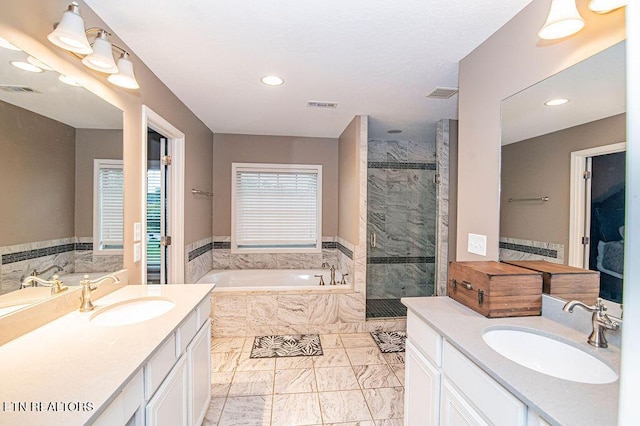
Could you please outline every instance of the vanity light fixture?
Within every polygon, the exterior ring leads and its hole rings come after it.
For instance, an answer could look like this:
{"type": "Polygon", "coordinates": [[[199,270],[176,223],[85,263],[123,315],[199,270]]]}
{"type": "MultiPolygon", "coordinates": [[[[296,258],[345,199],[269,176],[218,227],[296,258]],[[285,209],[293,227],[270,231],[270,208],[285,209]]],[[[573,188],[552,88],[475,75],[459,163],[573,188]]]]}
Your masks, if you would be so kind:
{"type": "Polygon", "coordinates": [[[277,76],[272,75],[268,75],[261,78],[261,82],[266,85],[271,86],[279,86],[283,84],[284,84],[284,80],[281,78],[277,76]]]}
{"type": "Polygon", "coordinates": [[[589,9],[596,13],[603,14],[608,13],[619,8],[626,6],[629,0],[591,0],[589,4],[589,9]]]}
{"type": "Polygon", "coordinates": [[[557,99],[552,99],[546,102],[545,103],[546,106],[557,106],[565,104],[569,102],[569,100],[565,98],[555,98],[557,99]]]}
{"type": "Polygon", "coordinates": [[[575,0],[552,0],[550,10],[546,21],[542,28],[539,30],[538,35],[541,39],[560,39],[576,33],[584,27],[584,21],[577,9],[575,0]]]}
{"type": "Polygon", "coordinates": [[[52,68],[45,64],[41,61],[31,56],[27,57],[27,62],[46,71],[54,71],[52,68]]]}
{"type": "Polygon", "coordinates": [[[129,58],[130,54],[124,49],[111,43],[107,37],[112,35],[102,28],[90,28],[85,30],[83,18],[79,15],[78,4],[74,1],[64,13],[60,22],[48,37],[52,43],[81,57],[84,65],[99,72],[110,74],[107,80],[114,85],[128,89],[136,89],[140,87],[135,77],[132,63],[129,58]],[[113,50],[118,51],[121,55],[116,64],[113,55],[113,50]],[[86,36],[96,35],[91,44],[86,36]]]}
{"type": "Polygon", "coordinates": [[[43,69],[37,66],[31,64],[27,62],[17,61],[11,61],[10,64],[22,70],[36,73],[40,73],[43,72],[43,69]]]}
{"type": "Polygon", "coordinates": [[[58,78],[59,82],[60,80],[61,82],[71,86],[81,86],[81,84],[80,84],[70,77],[66,76],[67,75],[60,74],[58,78]]]}
{"type": "Polygon", "coordinates": [[[21,51],[21,49],[12,44],[5,39],[1,37],[0,38],[0,47],[2,47],[6,49],[18,51],[21,51]]]}

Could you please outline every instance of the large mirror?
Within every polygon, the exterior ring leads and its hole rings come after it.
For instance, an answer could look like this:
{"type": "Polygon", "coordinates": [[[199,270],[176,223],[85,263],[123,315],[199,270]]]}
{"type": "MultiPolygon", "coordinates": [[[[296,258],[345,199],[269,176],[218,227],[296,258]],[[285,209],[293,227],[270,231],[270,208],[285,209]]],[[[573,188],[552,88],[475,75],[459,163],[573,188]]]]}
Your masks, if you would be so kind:
{"type": "Polygon", "coordinates": [[[69,81],[43,63],[3,42],[0,46],[0,156],[2,163],[0,170],[0,317],[52,296],[73,291],[85,273],[93,277],[122,269],[123,195],[122,149],[122,112],[89,91],[69,81]],[[59,275],[63,285],[49,286],[54,274],[59,275]],[[28,277],[35,277],[46,282],[34,280],[28,277]]]}
{"type": "Polygon", "coordinates": [[[600,297],[621,303],[623,274],[626,128],[625,42],[621,42],[557,74],[502,101],[502,152],[501,175],[500,260],[540,260],[598,271],[600,275],[600,297]]]}

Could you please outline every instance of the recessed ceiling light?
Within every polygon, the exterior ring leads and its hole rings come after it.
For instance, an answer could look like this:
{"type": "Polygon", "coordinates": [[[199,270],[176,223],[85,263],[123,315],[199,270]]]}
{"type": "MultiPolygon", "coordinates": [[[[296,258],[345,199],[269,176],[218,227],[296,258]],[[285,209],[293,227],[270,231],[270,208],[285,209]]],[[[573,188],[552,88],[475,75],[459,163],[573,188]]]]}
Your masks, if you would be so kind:
{"type": "Polygon", "coordinates": [[[58,78],[59,80],[60,81],[66,84],[73,86],[81,86],[81,84],[80,84],[70,77],[61,74],[58,78]]]}
{"type": "Polygon", "coordinates": [[[40,68],[27,62],[17,61],[11,61],[10,64],[18,68],[26,71],[38,73],[43,72],[43,69],[40,68]]]}
{"type": "Polygon", "coordinates": [[[0,47],[2,47],[10,50],[21,51],[21,49],[15,46],[3,38],[0,37],[0,47]]]}
{"type": "Polygon", "coordinates": [[[273,86],[279,86],[283,84],[285,80],[277,76],[269,75],[261,78],[261,82],[266,85],[273,86]]]}
{"type": "Polygon", "coordinates": [[[565,104],[570,101],[569,100],[564,98],[558,98],[556,99],[552,99],[546,102],[545,103],[546,106],[556,106],[565,104]]]}
{"type": "Polygon", "coordinates": [[[39,60],[31,56],[27,57],[27,62],[35,66],[47,71],[53,71],[53,69],[39,60]]]}
{"type": "Polygon", "coordinates": [[[396,129],[391,129],[393,130],[388,130],[387,133],[390,134],[397,134],[402,133],[402,130],[396,129]]]}

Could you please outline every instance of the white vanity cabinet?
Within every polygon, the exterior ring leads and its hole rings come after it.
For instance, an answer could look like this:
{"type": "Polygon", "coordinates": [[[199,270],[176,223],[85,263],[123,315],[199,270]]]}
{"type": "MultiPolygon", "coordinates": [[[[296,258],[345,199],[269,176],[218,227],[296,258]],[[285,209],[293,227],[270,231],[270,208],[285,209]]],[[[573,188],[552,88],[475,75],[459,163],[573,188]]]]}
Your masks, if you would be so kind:
{"type": "Polygon", "coordinates": [[[525,426],[527,422],[527,407],[477,366],[414,313],[409,310],[407,320],[406,378],[405,393],[405,424],[409,426],[435,425],[448,426],[484,425],[509,426],[525,426]]]}

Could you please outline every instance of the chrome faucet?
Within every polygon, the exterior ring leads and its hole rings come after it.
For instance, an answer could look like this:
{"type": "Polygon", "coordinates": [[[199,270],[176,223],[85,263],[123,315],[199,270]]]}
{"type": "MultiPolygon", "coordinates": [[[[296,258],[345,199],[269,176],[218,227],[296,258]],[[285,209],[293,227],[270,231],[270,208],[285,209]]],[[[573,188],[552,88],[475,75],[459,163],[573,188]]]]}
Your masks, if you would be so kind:
{"type": "Polygon", "coordinates": [[[114,285],[121,281],[114,275],[110,274],[100,278],[93,281],[89,280],[89,275],[84,275],[84,279],[79,283],[82,287],[81,295],[80,299],[81,303],[79,310],[81,312],[86,312],[91,311],[95,308],[91,301],[91,293],[97,289],[99,284],[108,279],[113,280],[114,285]]]}
{"type": "Polygon", "coordinates": [[[594,306],[587,305],[582,302],[575,300],[567,302],[562,309],[566,312],[572,313],[575,306],[578,306],[592,313],[592,331],[588,338],[588,343],[599,348],[607,348],[608,344],[605,335],[605,330],[619,330],[620,324],[609,317],[606,313],[607,308],[604,304],[601,298],[598,298],[594,306]]]}
{"type": "Polygon", "coordinates": [[[57,274],[53,276],[52,280],[45,280],[40,278],[36,276],[31,275],[24,279],[21,285],[21,288],[25,288],[31,286],[37,286],[38,283],[45,287],[51,287],[51,295],[57,294],[68,289],[68,287],[62,283],[57,274]]]}
{"type": "Polygon", "coordinates": [[[336,271],[335,265],[332,265],[330,269],[331,276],[329,285],[337,285],[337,283],[335,279],[335,275],[336,271]]]}

